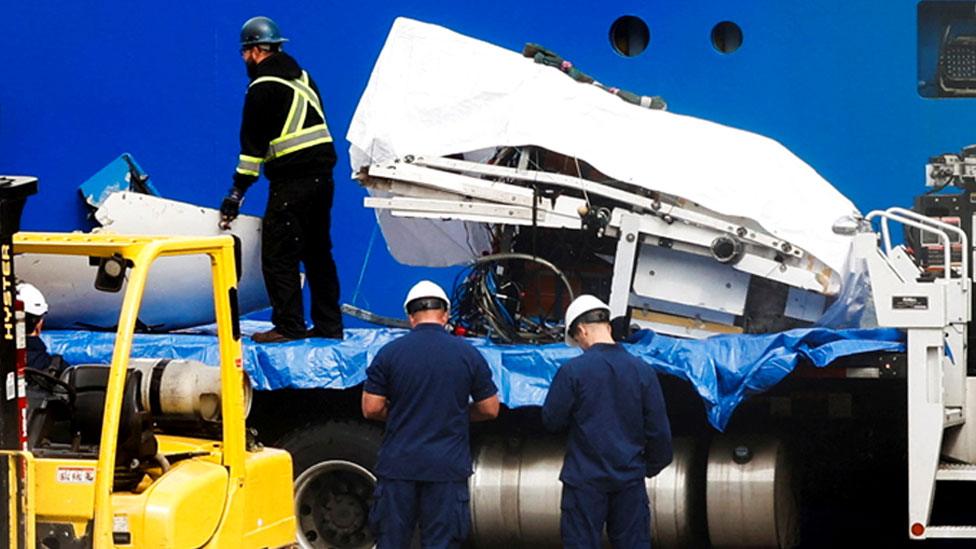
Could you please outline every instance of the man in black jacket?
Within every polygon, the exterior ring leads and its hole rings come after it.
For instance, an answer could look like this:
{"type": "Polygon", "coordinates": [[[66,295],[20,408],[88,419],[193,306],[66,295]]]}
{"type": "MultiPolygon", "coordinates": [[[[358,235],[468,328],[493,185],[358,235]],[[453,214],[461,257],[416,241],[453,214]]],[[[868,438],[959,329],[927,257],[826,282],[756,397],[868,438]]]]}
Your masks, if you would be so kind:
{"type": "Polygon", "coordinates": [[[255,17],[245,23],[241,32],[241,52],[250,80],[245,100],[240,135],[241,150],[233,184],[221,206],[221,227],[226,229],[237,216],[245,192],[258,178],[262,166],[271,186],[262,227],[262,269],[272,308],[273,329],[251,336],[256,343],[277,343],[307,337],[342,338],[342,319],[338,303],[339,291],[338,277],[331,251],[330,217],[334,188],[332,173],[336,156],[316,84],[291,56],[280,50],[285,41],[275,23],[267,17],[255,17]],[[299,263],[303,263],[311,294],[311,314],[314,328],[307,331],[304,319],[299,270],[299,263]]]}

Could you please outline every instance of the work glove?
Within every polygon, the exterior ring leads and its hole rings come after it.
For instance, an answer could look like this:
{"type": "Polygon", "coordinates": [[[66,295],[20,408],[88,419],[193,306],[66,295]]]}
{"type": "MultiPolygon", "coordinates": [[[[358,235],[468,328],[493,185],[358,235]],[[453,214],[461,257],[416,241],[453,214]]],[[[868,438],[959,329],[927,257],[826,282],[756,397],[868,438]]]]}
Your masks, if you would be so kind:
{"type": "Polygon", "coordinates": [[[220,208],[221,219],[219,225],[221,229],[226,230],[230,228],[230,224],[239,216],[240,207],[243,201],[244,193],[238,187],[234,186],[229,191],[227,195],[222,202],[220,208]]]}

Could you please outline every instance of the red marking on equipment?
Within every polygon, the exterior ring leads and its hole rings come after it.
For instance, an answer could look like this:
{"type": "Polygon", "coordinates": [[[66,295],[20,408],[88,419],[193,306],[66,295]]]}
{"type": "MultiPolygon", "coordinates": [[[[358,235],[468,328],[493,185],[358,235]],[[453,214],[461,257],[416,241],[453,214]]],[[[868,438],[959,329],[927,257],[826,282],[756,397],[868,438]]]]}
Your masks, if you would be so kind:
{"type": "Polygon", "coordinates": [[[467,334],[467,330],[462,326],[456,326],[454,330],[454,334],[458,336],[464,336],[467,334]]]}
{"type": "Polygon", "coordinates": [[[243,368],[242,367],[242,358],[238,358],[236,359],[235,360],[235,366],[239,369],[243,368]]]}
{"type": "Polygon", "coordinates": [[[923,535],[925,531],[925,526],[920,523],[914,523],[911,527],[911,535],[918,537],[923,535]]]}

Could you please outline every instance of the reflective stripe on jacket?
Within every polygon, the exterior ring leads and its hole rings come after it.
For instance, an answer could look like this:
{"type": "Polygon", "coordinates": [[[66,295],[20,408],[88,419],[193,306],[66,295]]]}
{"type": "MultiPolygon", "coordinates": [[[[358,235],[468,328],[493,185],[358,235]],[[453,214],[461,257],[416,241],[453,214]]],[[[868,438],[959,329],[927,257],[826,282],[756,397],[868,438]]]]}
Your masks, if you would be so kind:
{"type": "Polygon", "coordinates": [[[317,95],[310,85],[307,72],[303,70],[300,78],[291,80],[272,76],[262,76],[251,82],[250,87],[263,83],[274,83],[289,87],[293,92],[293,98],[286,118],[279,136],[269,142],[267,155],[263,158],[240,154],[237,172],[244,175],[257,176],[263,162],[278,158],[316,145],[333,142],[325,118],[324,111],[317,95]],[[309,108],[315,111],[323,122],[317,123],[309,119],[309,108]]]}

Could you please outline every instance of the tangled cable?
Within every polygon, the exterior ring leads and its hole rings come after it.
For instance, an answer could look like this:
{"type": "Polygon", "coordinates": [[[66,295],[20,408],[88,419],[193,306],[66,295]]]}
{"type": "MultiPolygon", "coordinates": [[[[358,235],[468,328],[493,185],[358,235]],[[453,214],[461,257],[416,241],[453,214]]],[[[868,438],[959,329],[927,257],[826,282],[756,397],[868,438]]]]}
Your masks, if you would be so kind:
{"type": "Polygon", "coordinates": [[[517,253],[500,253],[479,258],[458,274],[455,281],[452,302],[451,321],[456,329],[461,328],[466,334],[488,337],[493,340],[508,343],[545,343],[561,341],[563,330],[561,322],[550,321],[553,312],[533,318],[522,314],[522,285],[507,275],[502,263],[514,260],[528,261],[542,265],[557,275],[565,287],[569,301],[575,297],[568,280],[560,269],[547,260],[527,254],[517,253]]]}

